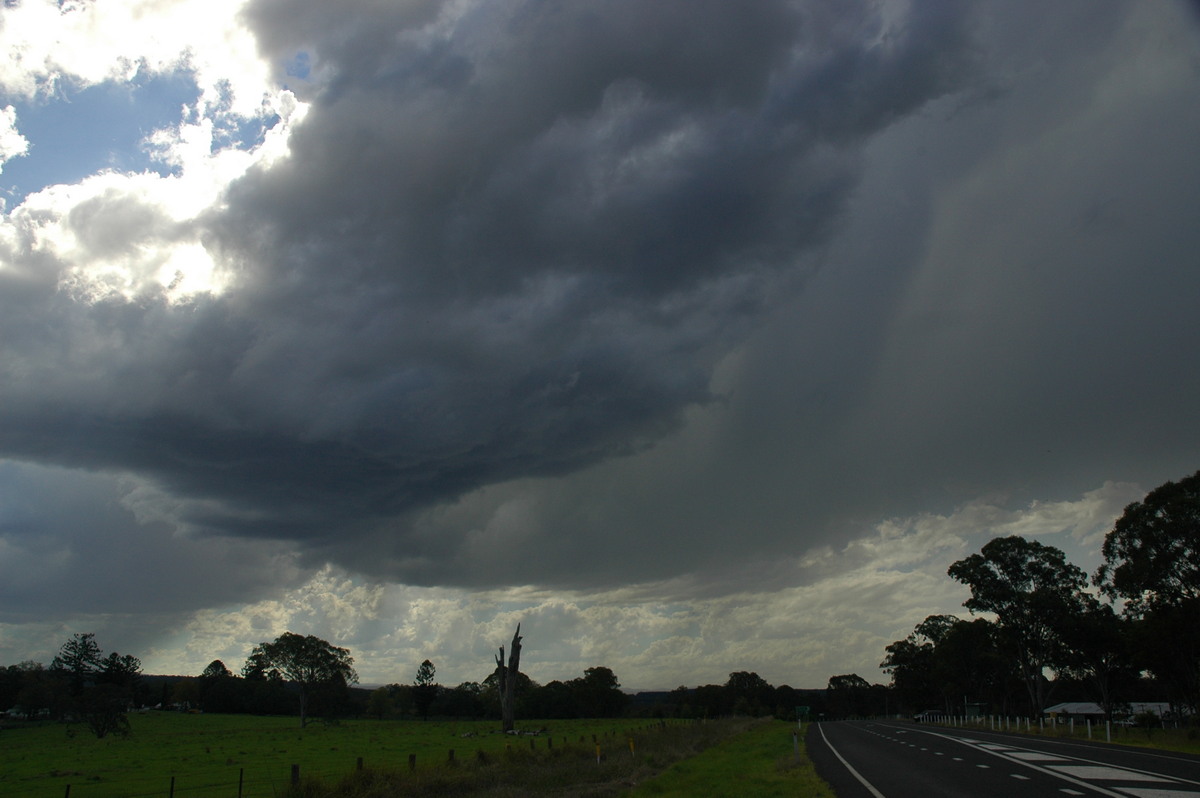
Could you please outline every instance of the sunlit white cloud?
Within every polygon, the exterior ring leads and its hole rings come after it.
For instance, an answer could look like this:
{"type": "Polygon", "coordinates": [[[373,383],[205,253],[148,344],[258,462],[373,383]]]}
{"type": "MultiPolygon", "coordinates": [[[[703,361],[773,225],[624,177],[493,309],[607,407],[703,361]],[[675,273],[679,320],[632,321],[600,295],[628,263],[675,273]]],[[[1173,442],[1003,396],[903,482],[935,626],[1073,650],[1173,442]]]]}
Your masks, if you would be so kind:
{"type": "Polygon", "coordinates": [[[17,128],[16,112],[12,105],[0,108],[0,170],[5,162],[15,157],[23,155],[28,151],[29,143],[19,132],[17,128]]]}
{"type": "Polygon", "coordinates": [[[259,57],[254,36],[240,20],[245,0],[156,0],[134,3],[57,2],[53,0],[23,0],[5,5],[0,40],[0,90],[13,95],[52,97],[60,80],[85,85],[132,79],[140,70],[164,72],[186,69],[195,73],[207,105],[224,106],[243,117],[257,114],[263,95],[274,91],[271,68],[259,57]]]}

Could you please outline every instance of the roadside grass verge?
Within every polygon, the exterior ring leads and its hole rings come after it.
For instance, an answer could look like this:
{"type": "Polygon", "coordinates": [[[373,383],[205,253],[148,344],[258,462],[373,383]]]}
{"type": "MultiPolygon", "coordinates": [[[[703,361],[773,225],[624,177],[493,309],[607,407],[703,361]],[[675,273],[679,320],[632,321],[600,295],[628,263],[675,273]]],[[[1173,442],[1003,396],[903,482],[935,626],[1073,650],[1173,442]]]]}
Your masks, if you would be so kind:
{"type": "MultiPolygon", "coordinates": [[[[433,796],[469,796],[473,798],[517,798],[521,796],[571,796],[575,798],[617,798],[650,779],[669,766],[743,736],[767,724],[781,729],[783,724],[741,718],[702,722],[684,721],[650,723],[632,731],[591,740],[557,742],[552,746],[513,745],[495,754],[485,752],[468,759],[456,759],[425,770],[385,769],[357,771],[333,783],[320,779],[306,779],[287,794],[289,798],[403,798],[433,796]]],[[[737,789],[741,776],[735,772],[729,784],[732,794],[748,794],[737,789]]]]}
{"type": "Polygon", "coordinates": [[[776,721],[762,721],[738,736],[727,739],[695,756],[673,764],[660,775],[643,783],[629,793],[630,798],[690,798],[701,795],[711,798],[738,798],[749,795],[765,798],[800,795],[833,798],[832,788],[817,775],[806,753],[802,735],[798,742],[799,754],[794,754],[792,733],[795,729],[791,723],[776,721]]]}

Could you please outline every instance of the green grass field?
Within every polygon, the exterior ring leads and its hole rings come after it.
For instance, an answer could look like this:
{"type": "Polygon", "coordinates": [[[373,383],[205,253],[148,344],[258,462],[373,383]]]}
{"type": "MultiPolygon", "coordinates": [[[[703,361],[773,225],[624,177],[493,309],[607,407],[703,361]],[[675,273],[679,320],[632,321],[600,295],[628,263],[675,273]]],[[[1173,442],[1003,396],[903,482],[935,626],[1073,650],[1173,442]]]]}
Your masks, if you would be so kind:
{"type": "Polygon", "coordinates": [[[0,730],[0,794],[8,798],[62,798],[69,784],[71,798],[131,798],[167,795],[174,776],[174,794],[183,798],[236,797],[241,772],[244,798],[274,798],[287,792],[293,764],[299,765],[302,779],[333,783],[355,772],[359,756],[367,769],[384,769],[407,772],[410,755],[415,753],[418,771],[446,764],[453,748],[458,762],[473,762],[481,751],[494,756],[530,749],[530,739],[538,750],[569,747],[594,751],[593,734],[605,751],[624,752],[629,732],[639,727],[639,721],[629,719],[531,722],[518,727],[529,729],[547,728],[548,735],[524,738],[495,734],[497,721],[438,722],[353,720],[330,726],[312,724],[302,731],[296,718],[164,713],[131,714],[132,738],[96,740],[84,727],[55,724],[0,730]]]}
{"type": "Polygon", "coordinates": [[[757,724],[744,733],[728,739],[692,757],[676,763],[630,792],[631,798],[691,798],[702,795],[708,798],[741,798],[748,796],[763,798],[804,796],[808,798],[833,798],[832,788],[817,776],[800,740],[798,756],[793,748],[793,724],[775,721],[757,724]]]}

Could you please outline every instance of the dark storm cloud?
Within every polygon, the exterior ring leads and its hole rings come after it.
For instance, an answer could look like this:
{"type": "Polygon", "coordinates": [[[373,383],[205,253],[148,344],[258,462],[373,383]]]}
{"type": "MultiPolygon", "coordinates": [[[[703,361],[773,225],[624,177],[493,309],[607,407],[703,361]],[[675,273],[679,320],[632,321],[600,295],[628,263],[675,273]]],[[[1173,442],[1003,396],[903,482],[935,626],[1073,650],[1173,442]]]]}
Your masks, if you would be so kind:
{"type": "Polygon", "coordinates": [[[171,305],[154,296],[86,301],[70,288],[68,262],[35,246],[44,220],[26,211],[3,246],[0,329],[5,341],[0,453],[10,458],[132,474],[153,487],[157,518],[212,535],[298,540],[311,557],[414,583],[606,585],[777,557],[861,533],[883,515],[916,512],[1047,479],[1090,458],[1067,492],[1111,478],[1145,479],[1154,469],[1106,472],[1123,452],[1147,463],[1163,431],[1149,419],[1197,394],[1138,349],[1160,345],[1144,326],[1152,296],[1164,324],[1181,324],[1180,260],[1194,239],[1177,217],[1194,204],[1182,187],[1194,161],[1175,162],[1187,116],[1162,100],[1187,96],[1187,82],[1126,92],[1127,12],[1108,4],[1079,22],[1071,8],[1047,13],[1031,33],[1023,16],[970,12],[963,4],[663,3],[309,4],[258,2],[246,11],[265,55],[281,67],[307,58],[312,70],[293,87],[312,106],[291,137],[289,158],[250,170],[195,227],[171,222],[145,198],[115,190],[77,207],[65,222],[87,258],[131,257],[151,242],[202,240],[232,278],[226,293],[171,305]],[[1103,388],[1133,365],[1148,389],[1131,412],[1103,388]],[[1156,123],[1152,157],[1133,155],[1138,125],[1125,113],[1136,96],[1156,123]],[[1122,317],[1130,261],[1146,258],[1146,301],[1122,317]],[[1025,462],[1045,440],[1071,455],[1025,462]],[[1160,214],[1156,189],[1176,199],[1160,214]]]}
{"type": "MultiPolygon", "coordinates": [[[[188,525],[215,533],[346,541],[346,534],[402,535],[406,515],[487,485],[529,476],[558,475],[651,445],[679,425],[683,408],[708,401],[711,368],[781,290],[806,273],[805,256],[827,240],[855,183],[859,150],[871,134],[960,85],[972,56],[958,3],[928,4],[890,25],[872,4],[640,3],[595,4],[489,3],[460,13],[444,6],[361,3],[336,9],[260,2],[246,12],[266,52],[282,65],[304,52],[311,59],[310,112],[291,140],[291,158],[250,173],[230,189],[227,206],[205,216],[205,243],[237,274],[229,294],[175,306],[116,298],[86,304],[37,280],[23,285],[36,304],[6,302],[5,340],[27,340],[8,355],[9,372],[26,377],[9,392],[0,444],[10,457],[139,473],[179,499],[188,525]]],[[[135,197],[104,195],[67,220],[80,246],[99,259],[176,235],[135,197]]],[[[438,557],[452,554],[454,535],[428,545],[438,557]]],[[[43,277],[63,268],[52,261],[37,265],[43,277]]]]}

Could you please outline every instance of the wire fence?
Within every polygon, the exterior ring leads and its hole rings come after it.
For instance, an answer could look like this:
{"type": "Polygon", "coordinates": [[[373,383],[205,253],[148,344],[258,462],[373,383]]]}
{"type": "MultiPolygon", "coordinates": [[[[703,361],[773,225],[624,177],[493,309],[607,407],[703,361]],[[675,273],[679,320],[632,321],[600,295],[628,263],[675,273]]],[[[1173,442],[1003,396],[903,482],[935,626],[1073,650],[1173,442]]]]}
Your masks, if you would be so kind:
{"type": "MultiPolygon", "coordinates": [[[[302,779],[316,779],[332,783],[368,766],[394,771],[414,771],[444,764],[454,765],[483,758],[500,752],[449,748],[440,756],[423,754],[420,763],[415,753],[402,758],[368,763],[362,756],[348,760],[344,766],[302,767],[298,764],[271,768],[269,772],[241,767],[220,770],[208,769],[189,772],[183,771],[168,775],[126,776],[112,780],[59,770],[51,772],[48,779],[35,786],[5,785],[3,798],[284,798],[302,779]]],[[[665,729],[669,724],[659,721],[633,731],[623,732],[608,731],[579,737],[578,743],[567,737],[555,738],[551,735],[517,736],[506,742],[505,751],[521,750],[553,752],[555,748],[582,749],[590,753],[594,750],[597,761],[611,751],[622,751],[628,756],[636,755],[634,738],[640,732],[665,729]]]]}

